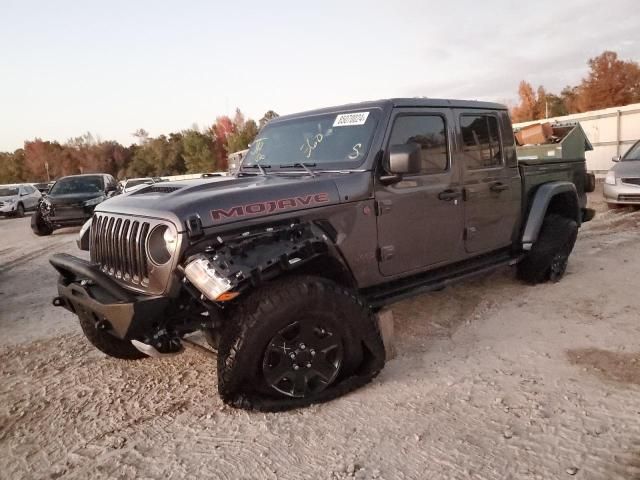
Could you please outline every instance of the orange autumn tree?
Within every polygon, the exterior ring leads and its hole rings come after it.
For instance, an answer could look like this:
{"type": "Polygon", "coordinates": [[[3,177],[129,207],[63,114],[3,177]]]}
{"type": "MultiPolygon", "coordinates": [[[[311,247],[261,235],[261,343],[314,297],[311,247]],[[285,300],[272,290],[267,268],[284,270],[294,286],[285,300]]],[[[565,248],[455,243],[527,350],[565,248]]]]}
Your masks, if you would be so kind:
{"type": "Polygon", "coordinates": [[[625,105],[640,102],[640,68],[637,62],[620,60],[616,52],[606,51],[599,56],[592,58],[588,61],[590,69],[588,76],[583,79],[578,89],[578,106],[583,111],[587,111],[625,105]]]}
{"type": "Polygon", "coordinates": [[[512,117],[515,122],[520,122],[564,115],[568,114],[619,106],[640,102],[640,67],[637,62],[630,60],[621,60],[616,52],[606,51],[600,55],[588,60],[589,72],[580,84],[573,86],[569,85],[564,88],[559,95],[548,93],[541,85],[535,93],[533,86],[524,80],[520,82],[518,91],[519,99],[519,104],[512,109],[512,117]]]}

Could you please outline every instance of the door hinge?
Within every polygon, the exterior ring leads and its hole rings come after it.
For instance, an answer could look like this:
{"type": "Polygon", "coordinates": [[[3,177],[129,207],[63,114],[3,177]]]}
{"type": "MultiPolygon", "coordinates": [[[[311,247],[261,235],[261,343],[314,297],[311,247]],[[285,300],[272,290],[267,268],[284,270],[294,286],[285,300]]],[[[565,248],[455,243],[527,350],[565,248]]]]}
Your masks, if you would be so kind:
{"type": "Polygon", "coordinates": [[[375,210],[376,216],[380,216],[384,214],[389,213],[391,210],[393,201],[389,200],[377,200],[375,203],[375,210]]]}
{"type": "Polygon", "coordinates": [[[199,215],[193,215],[187,218],[186,225],[187,231],[189,239],[193,239],[201,237],[203,233],[202,223],[199,215]]]}
{"type": "Polygon", "coordinates": [[[395,247],[392,245],[387,245],[389,246],[378,247],[376,252],[377,258],[379,262],[385,261],[393,259],[395,252],[395,247]]]}
{"type": "Polygon", "coordinates": [[[467,240],[473,238],[477,232],[477,227],[473,226],[469,226],[471,227],[466,227],[465,230],[464,236],[465,240],[467,240]]]}

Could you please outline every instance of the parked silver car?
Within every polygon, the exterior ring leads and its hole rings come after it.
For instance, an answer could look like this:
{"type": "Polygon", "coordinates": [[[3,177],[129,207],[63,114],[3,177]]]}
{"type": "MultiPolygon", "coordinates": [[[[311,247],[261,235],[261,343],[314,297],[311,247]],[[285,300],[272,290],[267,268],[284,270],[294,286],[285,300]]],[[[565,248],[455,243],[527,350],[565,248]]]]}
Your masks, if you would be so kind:
{"type": "Polygon", "coordinates": [[[623,157],[613,157],[616,164],[610,169],[605,178],[604,189],[604,196],[605,200],[610,206],[625,205],[636,205],[640,206],[640,139],[627,152],[623,157]]]}
{"type": "Polygon", "coordinates": [[[41,193],[31,185],[24,184],[20,185],[0,185],[0,216],[15,216],[22,217],[25,211],[31,210],[35,210],[41,197],[41,193]]]}

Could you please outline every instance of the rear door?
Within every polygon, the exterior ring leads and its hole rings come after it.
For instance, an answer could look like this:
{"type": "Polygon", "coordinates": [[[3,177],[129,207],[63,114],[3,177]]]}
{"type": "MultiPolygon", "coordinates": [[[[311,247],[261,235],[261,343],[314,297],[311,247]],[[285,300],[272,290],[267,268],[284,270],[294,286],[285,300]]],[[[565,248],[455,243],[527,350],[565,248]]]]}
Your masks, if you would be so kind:
{"type": "Polygon", "coordinates": [[[378,250],[379,266],[382,275],[389,276],[423,270],[435,265],[454,260],[462,249],[462,193],[458,169],[452,168],[451,155],[454,118],[450,109],[426,108],[395,109],[385,139],[386,153],[391,145],[414,143],[421,145],[422,169],[419,174],[404,176],[400,182],[385,186],[376,179],[376,197],[379,246],[378,250]]]}
{"type": "Polygon", "coordinates": [[[27,194],[28,204],[27,208],[30,209],[34,209],[37,205],[37,203],[40,197],[40,195],[37,189],[30,185],[25,185],[24,187],[27,194]]]}
{"type": "Polygon", "coordinates": [[[464,206],[464,240],[465,250],[469,253],[481,253],[507,246],[511,243],[513,230],[520,210],[519,197],[519,178],[516,166],[506,164],[500,125],[499,112],[471,110],[457,110],[457,135],[460,147],[458,154],[462,170],[465,199],[464,206]]]}

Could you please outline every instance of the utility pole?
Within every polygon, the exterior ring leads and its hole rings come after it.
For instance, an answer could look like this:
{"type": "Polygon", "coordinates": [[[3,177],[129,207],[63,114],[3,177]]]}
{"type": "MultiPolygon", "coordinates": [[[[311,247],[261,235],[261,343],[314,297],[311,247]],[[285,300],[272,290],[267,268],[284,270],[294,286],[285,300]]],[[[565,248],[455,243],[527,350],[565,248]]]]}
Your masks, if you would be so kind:
{"type": "Polygon", "coordinates": [[[45,160],[45,166],[47,177],[47,182],[50,182],[50,177],[48,161],[45,160]]]}

